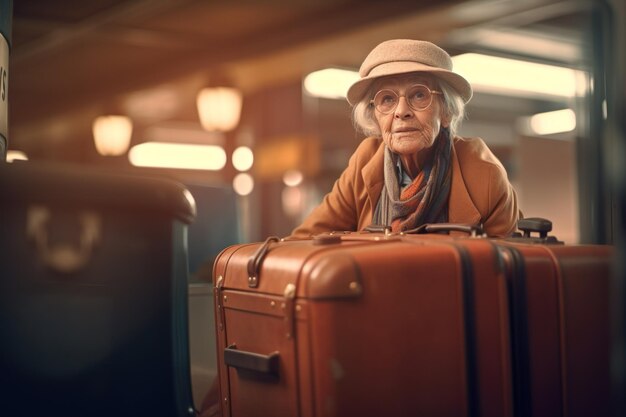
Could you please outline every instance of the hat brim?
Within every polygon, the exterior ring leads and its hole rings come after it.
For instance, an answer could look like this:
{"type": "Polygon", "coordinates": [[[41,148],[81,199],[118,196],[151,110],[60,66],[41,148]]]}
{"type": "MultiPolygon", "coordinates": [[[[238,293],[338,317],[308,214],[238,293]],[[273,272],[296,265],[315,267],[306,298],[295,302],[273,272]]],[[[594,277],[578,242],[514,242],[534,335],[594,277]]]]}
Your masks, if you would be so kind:
{"type": "Polygon", "coordinates": [[[390,62],[380,65],[373,69],[367,77],[364,77],[354,83],[348,90],[347,95],[347,99],[350,104],[354,105],[360,101],[371,84],[378,78],[415,72],[428,73],[447,82],[459,95],[466,104],[471,98],[473,93],[471,86],[467,80],[458,74],[448,70],[408,61],[397,61],[395,62],[390,62]]]}

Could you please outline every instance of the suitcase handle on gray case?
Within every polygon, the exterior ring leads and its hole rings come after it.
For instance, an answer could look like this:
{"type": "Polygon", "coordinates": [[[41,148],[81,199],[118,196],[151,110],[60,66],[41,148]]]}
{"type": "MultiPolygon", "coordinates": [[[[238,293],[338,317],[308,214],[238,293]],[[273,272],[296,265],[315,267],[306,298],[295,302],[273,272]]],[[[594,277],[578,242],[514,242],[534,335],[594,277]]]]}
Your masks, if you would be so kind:
{"type": "Polygon", "coordinates": [[[279,237],[273,236],[269,236],[265,241],[257,250],[254,254],[248,261],[247,265],[248,277],[248,284],[250,288],[255,288],[259,286],[258,273],[260,264],[263,259],[268,251],[271,243],[280,241],[279,237]]]}
{"type": "Polygon", "coordinates": [[[266,355],[250,352],[238,350],[234,344],[224,348],[224,361],[227,366],[233,367],[239,370],[254,371],[252,372],[276,376],[278,375],[279,355],[278,351],[266,355]]]}

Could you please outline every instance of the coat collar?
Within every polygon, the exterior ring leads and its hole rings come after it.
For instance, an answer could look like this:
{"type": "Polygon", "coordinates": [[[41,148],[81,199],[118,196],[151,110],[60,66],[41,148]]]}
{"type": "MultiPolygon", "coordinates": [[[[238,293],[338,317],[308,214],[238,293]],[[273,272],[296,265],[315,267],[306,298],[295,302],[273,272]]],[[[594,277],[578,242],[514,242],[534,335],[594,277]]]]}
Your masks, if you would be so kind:
{"type": "MultiPolygon", "coordinates": [[[[451,223],[459,223],[478,224],[481,219],[480,213],[469,195],[466,184],[464,180],[455,146],[453,146],[451,155],[452,159],[452,179],[448,209],[448,221],[451,223]]],[[[372,209],[374,211],[382,190],[384,181],[383,167],[384,161],[384,152],[385,146],[383,141],[373,156],[362,168],[361,173],[372,209]]],[[[455,137],[453,144],[457,141],[455,137]]]]}
{"type": "Polygon", "coordinates": [[[361,173],[372,209],[372,213],[374,211],[384,185],[384,156],[385,146],[383,141],[381,140],[379,147],[373,156],[364,166],[361,171],[361,173]]]}
{"type": "Polygon", "coordinates": [[[457,223],[478,224],[481,220],[481,215],[478,209],[473,202],[468,192],[467,186],[461,169],[455,145],[457,139],[453,139],[452,156],[452,180],[448,205],[448,221],[451,223],[457,223]]]}

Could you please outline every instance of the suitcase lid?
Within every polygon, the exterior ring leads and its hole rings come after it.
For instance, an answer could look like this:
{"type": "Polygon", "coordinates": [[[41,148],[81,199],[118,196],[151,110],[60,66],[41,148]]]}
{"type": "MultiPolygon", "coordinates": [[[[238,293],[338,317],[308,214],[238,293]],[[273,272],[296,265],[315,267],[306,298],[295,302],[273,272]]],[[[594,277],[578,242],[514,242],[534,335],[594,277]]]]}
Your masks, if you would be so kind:
{"type": "Polygon", "coordinates": [[[287,240],[270,237],[264,242],[233,245],[223,250],[215,261],[213,275],[215,285],[220,290],[226,289],[280,296],[287,298],[323,299],[358,298],[362,295],[362,281],[360,269],[355,260],[353,250],[358,247],[371,247],[385,243],[401,244],[398,238],[388,239],[383,238],[374,245],[374,240],[345,240],[338,236],[320,236],[313,239],[287,240]]]}
{"type": "Polygon", "coordinates": [[[196,215],[196,206],[192,195],[183,185],[175,181],[126,173],[122,174],[82,165],[31,161],[27,162],[0,163],[0,195],[2,195],[0,206],[27,203],[87,204],[122,209],[139,209],[166,213],[188,224],[192,222],[196,215]]]}

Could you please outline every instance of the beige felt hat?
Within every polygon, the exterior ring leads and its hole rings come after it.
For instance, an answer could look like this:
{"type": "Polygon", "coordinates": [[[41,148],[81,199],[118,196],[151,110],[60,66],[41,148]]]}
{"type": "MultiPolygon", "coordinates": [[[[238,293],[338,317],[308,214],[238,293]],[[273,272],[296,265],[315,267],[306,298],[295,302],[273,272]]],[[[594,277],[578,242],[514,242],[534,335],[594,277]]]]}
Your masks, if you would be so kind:
{"type": "Polygon", "coordinates": [[[367,56],[360,67],[359,74],[361,78],[348,89],[347,100],[352,106],[358,102],[374,80],[380,77],[413,72],[426,72],[447,82],[459,95],[466,103],[472,98],[472,88],[466,79],[452,71],[452,61],[448,53],[434,44],[426,41],[403,39],[396,39],[383,42],[376,46],[367,56]]]}

